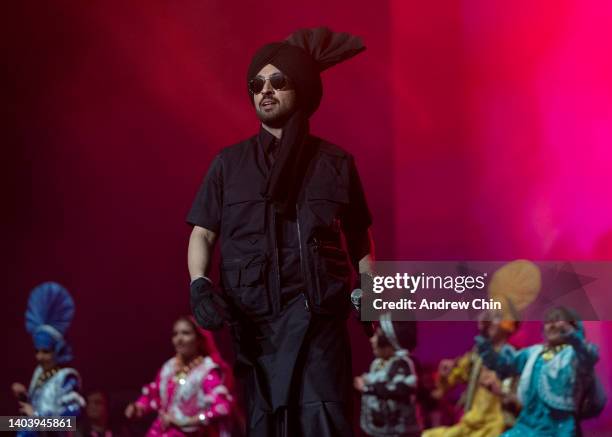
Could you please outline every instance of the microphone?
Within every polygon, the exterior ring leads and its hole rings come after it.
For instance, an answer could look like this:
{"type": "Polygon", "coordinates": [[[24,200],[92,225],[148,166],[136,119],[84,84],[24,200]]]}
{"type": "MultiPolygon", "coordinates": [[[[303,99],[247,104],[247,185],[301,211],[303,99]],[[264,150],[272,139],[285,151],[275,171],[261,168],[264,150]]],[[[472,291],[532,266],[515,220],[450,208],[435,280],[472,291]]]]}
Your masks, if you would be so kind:
{"type": "Polygon", "coordinates": [[[363,293],[362,289],[358,288],[353,290],[350,296],[351,302],[356,310],[360,313],[361,311],[361,300],[363,293]]]}
{"type": "Polygon", "coordinates": [[[372,322],[366,321],[362,321],[360,315],[361,317],[361,301],[363,293],[362,289],[358,288],[352,291],[350,296],[351,302],[353,306],[356,311],[355,314],[357,319],[361,324],[363,328],[364,332],[368,338],[372,337],[374,334],[374,328],[372,322]]]}

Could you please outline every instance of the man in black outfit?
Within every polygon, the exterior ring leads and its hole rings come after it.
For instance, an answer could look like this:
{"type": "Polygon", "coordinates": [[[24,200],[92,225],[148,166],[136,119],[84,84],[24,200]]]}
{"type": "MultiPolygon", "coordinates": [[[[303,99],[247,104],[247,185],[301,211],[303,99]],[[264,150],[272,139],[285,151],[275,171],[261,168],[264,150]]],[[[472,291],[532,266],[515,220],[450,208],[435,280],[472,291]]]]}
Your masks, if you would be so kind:
{"type": "Polygon", "coordinates": [[[360,39],[344,33],[334,33],[325,28],[298,30],[285,41],[265,45],[254,56],[247,75],[249,97],[261,122],[259,134],[223,150],[215,157],[199,190],[187,219],[193,227],[189,243],[188,261],[191,278],[191,305],[198,323],[206,329],[219,329],[226,321],[231,328],[236,350],[236,372],[246,390],[248,434],[252,436],[352,436],[351,411],[351,358],[346,319],[350,311],[350,294],[354,271],[369,272],[373,257],[370,233],[371,217],[352,155],[336,146],[309,134],[308,119],[318,108],[322,95],[320,72],[365,50],[360,39]],[[221,248],[221,286],[216,288],[207,277],[214,245],[220,235],[221,248]]]}

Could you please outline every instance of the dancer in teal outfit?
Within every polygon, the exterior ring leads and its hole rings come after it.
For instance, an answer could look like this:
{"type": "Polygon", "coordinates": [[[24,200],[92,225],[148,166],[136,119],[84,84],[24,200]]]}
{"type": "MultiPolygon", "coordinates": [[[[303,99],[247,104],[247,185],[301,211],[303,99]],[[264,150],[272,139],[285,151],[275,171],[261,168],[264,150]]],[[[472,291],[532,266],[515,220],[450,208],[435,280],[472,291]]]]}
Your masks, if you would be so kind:
{"type": "Polygon", "coordinates": [[[509,348],[504,348],[498,352],[494,350],[489,339],[482,335],[476,337],[479,352],[486,366],[496,371],[500,377],[505,378],[512,375],[520,375],[517,393],[523,408],[514,426],[501,437],[553,437],[572,437],[580,435],[579,417],[583,414],[582,403],[590,386],[595,383],[594,374],[594,366],[599,357],[597,347],[585,340],[582,324],[570,309],[559,307],[548,312],[544,324],[545,343],[539,344],[516,351],[509,348]]]}

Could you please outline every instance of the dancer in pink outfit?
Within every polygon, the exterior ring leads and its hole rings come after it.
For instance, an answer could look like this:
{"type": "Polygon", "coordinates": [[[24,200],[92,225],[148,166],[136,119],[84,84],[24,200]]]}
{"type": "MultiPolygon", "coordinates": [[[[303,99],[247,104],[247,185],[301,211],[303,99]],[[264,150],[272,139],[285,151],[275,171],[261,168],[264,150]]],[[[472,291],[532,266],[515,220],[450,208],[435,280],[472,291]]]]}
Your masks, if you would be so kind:
{"type": "Polygon", "coordinates": [[[220,356],[210,333],[199,328],[191,317],[181,317],[174,323],[173,343],[178,354],[166,362],[159,371],[154,381],[142,388],[142,396],[135,402],[128,405],[124,414],[129,418],[139,418],[153,410],[159,414],[146,434],[150,437],[165,436],[169,437],[192,436],[229,436],[229,420],[233,403],[229,388],[231,388],[231,376],[227,366],[220,356]]]}

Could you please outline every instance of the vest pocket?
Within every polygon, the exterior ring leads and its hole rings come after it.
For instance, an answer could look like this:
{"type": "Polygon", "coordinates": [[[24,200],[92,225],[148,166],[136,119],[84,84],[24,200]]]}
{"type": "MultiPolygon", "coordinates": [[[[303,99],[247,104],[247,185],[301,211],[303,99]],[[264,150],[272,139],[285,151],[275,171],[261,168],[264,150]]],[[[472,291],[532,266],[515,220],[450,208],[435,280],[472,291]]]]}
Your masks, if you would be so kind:
{"type": "Polygon", "coordinates": [[[314,293],[313,300],[315,312],[326,314],[337,314],[341,308],[349,308],[350,302],[349,290],[348,289],[350,280],[351,270],[347,255],[345,251],[333,245],[321,243],[316,237],[308,246],[311,260],[311,268],[312,286],[314,293]]]}
{"type": "Polygon", "coordinates": [[[310,186],[307,193],[305,215],[301,222],[305,224],[308,251],[312,293],[313,311],[323,314],[337,315],[345,308],[350,308],[349,286],[351,271],[348,255],[340,246],[341,218],[348,205],[348,191],[345,187],[337,183],[332,183],[324,186],[320,185],[310,186]]]}
{"type": "Polygon", "coordinates": [[[253,195],[247,196],[237,196],[234,192],[232,197],[227,200],[223,210],[222,225],[226,233],[231,239],[248,241],[252,244],[263,236],[265,232],[265,203],[261,198],[257,198],[253,195]]]}
{"type": "Polygon", "coordinates": [[[307,196],[307,204],[314,227],[334,227],[339,223],[339,219],[347,206],[349,201],[347,189],[339,185],[335,184],[328,186],[318,186],[310,187],[307,196]]]}
{"type": "Polygon", "coordinates": [[[255,317],[260,317],[269,315],[271,308],[271,304],[266,282],[266,271],[268,263],[267,258],[263,255],[252,255],[242,258],[223,261],[221,267],[221,282],[224,290],[238,309],[247,315],[255,317]]]}

